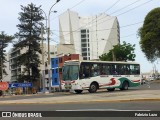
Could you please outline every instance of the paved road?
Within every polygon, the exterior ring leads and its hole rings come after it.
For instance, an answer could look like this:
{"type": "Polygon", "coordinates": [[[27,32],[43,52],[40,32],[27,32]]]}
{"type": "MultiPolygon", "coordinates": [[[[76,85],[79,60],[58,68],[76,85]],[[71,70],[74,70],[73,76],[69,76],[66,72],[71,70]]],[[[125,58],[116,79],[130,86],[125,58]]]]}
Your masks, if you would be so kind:
{"type": "Polygon", "coordinates": [[[16,104],[0,105],[0,111],[50,111],[63,110],[67,111],[68,110],[79,110],[86,111],[84,110],[91,111],[106,111],[123,110],[143,110],[160,111],[160,101],[156,102],[157,101],[143,102],[145,101],[135,102],[132,101],[128,102],[118,102],[100,103],[96,102],[88,103],[73,103],[55,104],[16,104]]]}
{"type": "MultiPolygon", "coordinates": [[[[155,81],[152,81],[148,82],[145,84],[138,86],[140,87],[135,87],[135,89],[145,90],[149,90],[147,89],[152,90],[160,90],[160,80],[158,81],[159,80],[155,81]]],[[[134,88],[133,87],[133,89],[134,89],[134,88]]]]}
{"type": "MultiPolygon", "coordinates": [[[[50,105],[46,104],[39,104],[25,105],[21,104],[15,105],[1,105],[0,107],[0,111],[66,111],[70,110],[72,112],[79,110],[77,111],[106,111],[106,114],[108,110],[109,111],[121,111],[125,114],[127,114],[126,110],[127,111],[129,111],[133,110],[137,113],[141,112],[138,110],[149,111],[159,111],[160,109],[160,102],[128,102],[106,103],[99,103],[95,102],[97,103],[85,103],[81,104],[76,103],[72,104],[54,104],[50,105]]],[[[34,118],[34,120],[76,120],[74,119],[79,120],[159,120],[160,118],[142,117],[104,117],[75,117],[63,117],[63,115],[62,113],[62,117],[42,118],[34,118]]],[[[18,118],[12,118],[12,119],[16,120],[18,118]]],[[[23,120],[27,120],[27,118],[23,118],[23,120]]],[[[116,116],[116,112],[115,112],[115,116],[116,116]]],[[[30,120],[29,117],[28,119],[30,120]]],[[[3,120],[5,120],[4,118],[3,120]]]]}
{"type": "MultiPolygon", "coordinates": [[[[9,100],[14,100],[25,99],[40,98],[47,98],[54,97],[69,96],[74,96],[78,94],[71,93],[67,92],[69,93],[61,92],[55,92],[57,93],[50,94],[46,94],[30,95],[24,95],[16,96],[18,95],[14,96],[10,96],[0,97],[0,101],[9,100]]],[[[160,90],[160,82],[157,83],[153,82],[149,82],[149,84],[145,84],[138,87],[135,87],[129,88],[128,92],[132,91],[136,91],[137,89],[137,91],[144,90],[160,90]]],[[[103,89],[104,90],[96,91],[98,92],[91,95],[97,94],[106,93],[108,92],[109,93],[107,90],[103,89]]],[[[82,94],[82,95],[85,94],[91,94],[87,91],[84,91],[82,94]]],[[[121,91],[117,89],[117,90],[112,93],[116,93],[123,92],[121,91]]]]}

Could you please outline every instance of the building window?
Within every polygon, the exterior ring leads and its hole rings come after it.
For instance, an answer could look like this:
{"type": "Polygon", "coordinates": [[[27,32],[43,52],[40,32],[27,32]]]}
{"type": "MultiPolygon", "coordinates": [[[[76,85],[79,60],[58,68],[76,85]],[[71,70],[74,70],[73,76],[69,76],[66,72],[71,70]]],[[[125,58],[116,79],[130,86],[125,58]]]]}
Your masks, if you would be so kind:
{"type": "Polygon", "coordinates": [[[82,47],[87,47],[87,44],[82,44],[82,47]]]}
{"type": "Polygon", "coordinates": [[[82,48],[82,52],[87,51],[87,48],[82,48]]]}
{"type": "Polygon", "coordinates": [[[58,83],[58,82],[57,78],[54,78],[54,82],[57,83],[58,83]]]}
{"type": "Polygon", "coordinates": [[[82,53],[82,56],[87,56],[87,53],[82,53]]]}
{"type": "Polygon", "coordinates": [[[45,70],[45,74],[48,74],[48,70],[45,70]]]}
{"type": "Polygon", "coordinates": [[[81,42],[86,42],[86,39],[81,39],[81,42]]]}
{"type": "Polygon", "coordinates": [[[47,61],[45,64],[45,67],[47,67],[47,61]]]}
{"type": "Polygon", "coordinates": [[[82,34],[81,37],[82,38],[86,38],[86,34],[82,34]]]}
{"type": "Polygon", "coordinates": [[[83,60],[87,60],[87,57],[83,57],[83,60]]]}
{"type": "Polygon", "coordinates": [[[59,63],[62,63],[62,58],[59,58],[59,63]]]}
{"type": "Polygon", "coordinates": [[[59,68],[59,73],[62,73],[62,68],[59,68]]]}
{"type": "Polygon", "coordinates": [[[86,29],[82,29],[81,32],[82,33],[86,33],[86,29]]]}

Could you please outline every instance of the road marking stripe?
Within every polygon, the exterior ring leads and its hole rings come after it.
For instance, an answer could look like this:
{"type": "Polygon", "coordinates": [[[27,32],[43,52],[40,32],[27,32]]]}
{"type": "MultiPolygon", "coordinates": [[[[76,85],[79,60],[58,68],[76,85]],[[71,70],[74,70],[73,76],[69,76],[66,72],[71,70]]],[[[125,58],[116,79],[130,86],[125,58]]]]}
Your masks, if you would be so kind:
{"type": "Polygon", "coordinates": [[[75,110],[55,110],[58,111],[152,111],[150,110],[127,110],[113,109],[77,109],[75,110]]]}

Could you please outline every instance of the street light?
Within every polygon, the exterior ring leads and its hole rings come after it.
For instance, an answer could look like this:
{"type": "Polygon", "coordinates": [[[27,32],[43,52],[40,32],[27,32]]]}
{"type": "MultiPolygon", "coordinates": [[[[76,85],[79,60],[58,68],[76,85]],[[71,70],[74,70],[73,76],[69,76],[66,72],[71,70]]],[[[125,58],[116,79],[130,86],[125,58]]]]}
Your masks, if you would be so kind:
{"type": "Polygon", "coordinates": [[[115,58],[113,49],[113,45],[111,41],[103,38],[103,39],[100,40],[107,40],[107,42],[109,42],[112,48],[111,47],[112,51],[112,58],[114,62],[115,60],[115,58]]]}
{"type": "MultiPolygon", "coordinates": [[[[43,27],[43,24],[41,24],[41,34],[42,44],[41,42],[42,46],[42,80],[43,88],[43,92],[45,92],[45,76],[44,78],[45,74],[44,72],[45,70],[45,66],[44,62],[45,64],[44,59],[44,48],[43,41],[44,39],[43,38],[44,30],[46,28],[46,33],[48,33],[47,29],[48,31],[48,21],[46,13],[45,14],[44,10],[41,9],[41,10],[44,14],[45,15],[45,19],[44,19],[46,22],[46,24],[45,28],[43,27]]],[[[51,12],[55,13],[58,11],[50,11],[51,14],[51,12]]]]}
{"type": "MultiPolygon", "coordinates": [[[[41,9],[41,10],[45,15],[46,24],[47,32],[48,46],[48,73],[49,87],[49,91],[51,94],[51,86],[50,71],[50,16],[51,12],[57,13],[56,12],[58,11],[51,11],[54,5],[55,5],[61,0],[57,0],[56,3],[53,4],[50,9],[48,14],[48,18],[47,20],[47,16],[45,12],[41,9]]],[[[44,59],[42,56],[43,60],[42,58],[42,63],[43,65],[41,66],[44,66],[44,59]]],[[[42,41],[42,49],[43,47],[43,39],[42,41]]],[[[43,90],[45,86],[43,85],[43,90]]],[[[44,84],[44,80],[43,79],[43,84],[44,84]]],[[[45,75],[44,74],[42,71],[43,74],[41,75],[45,75]]],[[[42,51],[43,52],[43,48],[42,51]]],[[[43,57],[43,53],[42,54],[43,57]]]]}
{"type": "MultiPolygon", "coordinates": [[[[50,72],[50,15],[52,11],[51,11],[54,5],[55,5],[61,0],[57,0],[55,4],[52,5],[49,11],[48,16],[48,73],[49,87],[49,93],[51,93],[51,85],[50,72]]],[[[55,12],[56,12],[56,11],[55,10],[55,12]]]]}

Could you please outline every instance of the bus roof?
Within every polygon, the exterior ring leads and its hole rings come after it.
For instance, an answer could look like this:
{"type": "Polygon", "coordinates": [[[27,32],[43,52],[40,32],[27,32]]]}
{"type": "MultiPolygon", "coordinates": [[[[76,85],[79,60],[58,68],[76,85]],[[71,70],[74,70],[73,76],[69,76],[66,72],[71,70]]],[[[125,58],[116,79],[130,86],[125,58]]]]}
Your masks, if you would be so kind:
{"type": "Polygon", "coordinates": [[[90,62],[95,63],[113,63],[126,64],[139,64],[139,63],[132,61],[126,61],[128,62],[122,61],[100,61],[86,60],[67,60],[69,61],[65,61],[65,63],[74,62],[78,63],[76,62],[82,63],[80,62],[85,62],[92,63],[90,62]]]}

